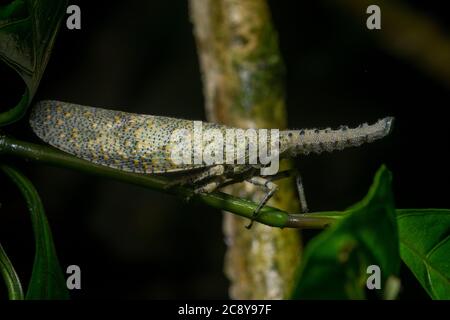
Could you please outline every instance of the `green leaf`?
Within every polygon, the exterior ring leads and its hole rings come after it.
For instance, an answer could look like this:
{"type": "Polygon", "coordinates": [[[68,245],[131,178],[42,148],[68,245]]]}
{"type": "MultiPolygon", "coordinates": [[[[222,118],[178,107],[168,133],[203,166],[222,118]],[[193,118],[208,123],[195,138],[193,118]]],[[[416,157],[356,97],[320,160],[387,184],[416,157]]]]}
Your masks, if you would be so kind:
{"type": "Polygon", "coordinates": [[[446,209],[397,209],[400,240],[400,252],[403,260],[413,273],[432,299],[450,299],[450,210],[446,209]]]}
{"type": "Polygon", "coordinates": [[[398,274],[400,262],[397,228],[391,184],[391,174],[383,165],[377,173],[373,184],[365,198],[360,202],[348,209],[347,215],[311,241],[305,249],[303,260],[297,274],[297,281],[294,287],[292,298],[297,299],[361,299],[365,298],[366,281],[371,274],[367,274],[367,267],[371,265],[379,265],[381,272],[381,289],[385,289],[387,280],[398,274]]]}
{"type": "Polygon", "coordinates": [[[12,264],[3,248],[0,243],[0,273],[5,281],[7,287],[9,299],[12,300],[23,300],[23,292],[20,280],[12,264]]]}
{"type": "Polygon", "coordinates": [[[50,228],[47,221],[42,203],[36,190],[29,180],[23,175],[15,169],[6,165],[0,165],[0,167],[12,180],[20,190],[26,200],[30,212],[35,239],[35,245],[36,249],[34,263],[31,277],[26,296],[26,299],[68,299],[69,297],[64,276],[59,263],[54,245],[50,228]]]}
{"type": "Polygon", "coordinates": [[[58,28],[65,13],[67,5],[67,0],[16,0],[5,6],[0,6],[0,64],[1,60],[18,73],[25,83],[25,88],[23,96],[16,106],[9,110],[0,114],[0,126],[14,122],[18,120],[23,116],[33,97],[36,91],[48,61],[58,28]]]}

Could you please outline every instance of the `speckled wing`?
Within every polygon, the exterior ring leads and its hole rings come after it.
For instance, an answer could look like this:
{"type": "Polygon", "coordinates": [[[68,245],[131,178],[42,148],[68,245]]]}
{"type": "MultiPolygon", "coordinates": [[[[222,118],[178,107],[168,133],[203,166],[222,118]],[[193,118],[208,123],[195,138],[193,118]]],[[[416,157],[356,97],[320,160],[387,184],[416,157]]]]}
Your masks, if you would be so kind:
{"type": "Polygon", "coordinates": [[[168,148],[172,132],[176,129],[183,128],[192,131],[194,121],[156,116],[135,114],[54,101],[42,101],[35,105],[31,113],[30,122],[33,131],[45,142],[68,153],[92,162],[122,170],[139,173],[156,173],[173,172],[198,168],[205,165],[187,164],[176,164],[171,161],[171,152],[168,148]]]}

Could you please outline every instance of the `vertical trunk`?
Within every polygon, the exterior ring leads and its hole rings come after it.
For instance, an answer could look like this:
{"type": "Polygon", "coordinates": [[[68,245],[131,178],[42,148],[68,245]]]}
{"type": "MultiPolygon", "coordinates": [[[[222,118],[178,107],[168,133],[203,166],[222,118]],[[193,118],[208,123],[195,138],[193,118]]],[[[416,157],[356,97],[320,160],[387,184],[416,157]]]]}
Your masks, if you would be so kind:
{"type": "MultiPolygon", "coordinates": [[[[285,128],[287,120],[284,99],[284,66],[279,52],[277,36],[272,23],[269,9],[265,0],[190,0],[190,7],[204,83],[204,93],[208,120],[238,127],[285,128]]],[[[250,231],[245,228],[249,221],[225,212],[224,217],[224,231],[228,248],[225,260],[225,271],[231,282],[230,297],[236,299],[280,299],[286,296],[291,288],[293,273],[300,257],[301,245],[298,231],[272,228],[256,223],[250,231]]],[[[291,212],[298,211],[298,202],[292,180],[280,180],[280,189],[269,204],[291,212]]],[[[245,184],[230,187],[227,191],[239,196],[251,198],[257,201],[262,197],[261,189],[245,184]]],[[[287,162],[281,164],[281,169],[290,166],[287,162]]]]}

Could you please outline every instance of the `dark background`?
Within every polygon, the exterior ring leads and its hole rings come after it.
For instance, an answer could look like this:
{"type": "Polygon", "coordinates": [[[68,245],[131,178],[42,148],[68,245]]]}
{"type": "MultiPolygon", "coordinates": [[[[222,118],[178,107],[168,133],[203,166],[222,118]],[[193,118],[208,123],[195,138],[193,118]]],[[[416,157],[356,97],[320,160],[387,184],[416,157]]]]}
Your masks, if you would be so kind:
{"type": "MultiPolygon", "coordinates": [[[[387,51],[380,39],[386,30],[368,31],[365,25],[366,14],[353,15],[333,1],[316,1],[270,1],[275,24],[280,34],[280,45],[287,69],[287,105],[290,128],[353,125],[391,115],[396,117],[395,129],[390,137],[370,145],[335,153],[301,158],[297,162],[302,173],[311,210],[341,210],[362,198],[366,193],[379,166],[384,163],[393,171],[396,202],[398,208],[450,208],[447,184],[449,180],[448,86],[432,74],[424,72],[413,61],[387,51]]],[[[227,298],[228,283],[222,269],[225,249],[221,227],[222,213],[206,206],[194,205],[165,194],[71,171],[11,159],[36,185],[44,203],[62,265],[78,264],[82,271],[82,291],[71,293],[78,298],[227,298]]],[[[134,112],[204,120],[202,88],[195,46],[186,1],[130,1],[70,1],[82,7],[82,31],[66,30],[64,21],[35,100],[54,99],[95,106],[109,107],[134,112]]],[[[34,252],[32,232],[26,207],[16,188],[2,175],[0,179],[0,240],[26,284],[30,274],[34,252]]],[[[401,1],[431,19],[449,36],[449,13],[439,1],[401,1]]],[[[5,67],[0,67],[2,110],[16,102],[23,90],[19,79],[5,67]]],[[[409,272],[402,267],[402,299],[427,297],[409,272]]],[[[29,129],[26,119],[3,130],[19,138],[39,142],[29,129]]],[[[307,238],[315,234],[306,231],[307,238]]]]}

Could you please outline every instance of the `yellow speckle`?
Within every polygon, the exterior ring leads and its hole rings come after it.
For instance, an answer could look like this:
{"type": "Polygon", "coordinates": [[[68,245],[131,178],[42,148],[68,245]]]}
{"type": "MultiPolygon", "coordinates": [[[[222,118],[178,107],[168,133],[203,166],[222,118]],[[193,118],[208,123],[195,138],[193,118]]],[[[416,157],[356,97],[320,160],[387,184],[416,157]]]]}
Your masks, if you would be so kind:
{"type": "Polygon", "coordinates": [[[111,122],[107,122],[106,127],[110,129],[113,127],[113,123],[111,122]]]}
{"type": "Polygon", "coordinates": [[[95,123],[92,123],[92,126],[95,130],[97,127],[97,123],[93,122],[95,123]]]}
{"type": "Polygon", "coordinates": [[[92,116],[93,115],[92,112],[88,111],[87,110],[84,114],[85,117],[88,118],[92,116]]]}
{"type": "Polygon", "coordinates": [[[120,163],[120,160],[117,159],[115,160],[114,161],[116,165],[120,165],[121,161],[120,163]]]}
{"type": "Polygon", "coordinates": [[[120,123],[121,118],[119,116],[115,116],[114,119],[115,123],[120,123]]]}
{"type": "Polygon", "coordinates": [[[103,155],[105,161],[108,161],[109,160],[109,156],[105,154],[104,153],[104,157],[103,155]]]}
{"type": "Polygon", "coordinates": [[[139,165],[139,161],[135,159],[136,160],[133,160],[134,165],[137,167],[139,165]]]}
{"type": "Polygon", "coordinates": [[[136,138],[140,138],[143,134],[145,131],[146,130],[142,127],[141,127],[135,131],[134,135],[136,138]]]}
{"type": "Polygon", "coordinates": [[[52,116],[51,115],[47,115],[46,119],[47,117],[47,120],[51,120],[52,118],[52,116]]]}
{"type": "Polygon", "coordinates": [[[64,121],[60,119],[58,119],[56,124],[59,126],[62,126],[64,123],[64,121]]]}
{"type": "Polygon", "coordinates": [[[94,151],[95,149],[95,140],[89,140],[87,144],[88,144],[88,146],[89,150],[94,151]]]}
{"type": "Polygon", "coordinates": [[[74,140],[75,139],[78,137],[78,133],[74,132],[73,132],[71,136],[74,140]]]}
{"type": "Polygon", "coordinates": [[[59,137],[62,139],[66,137],[66,134],[65,133],[61,133],[59,137]]]}
{"type": "Polygon", "coordinates": [[[70,112],[65,112],[64,115],[67,119],[68,118],[72,116],[72,113],[70,112]]]}
{"type": "Polygon", "coordinates": [[[62,107],[58,105],[56,108],[56,111],[59,113],[63,112],[62,111],[62,107]]]}

